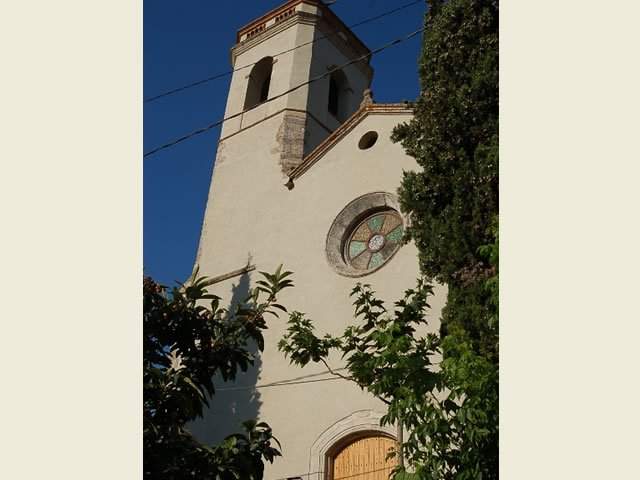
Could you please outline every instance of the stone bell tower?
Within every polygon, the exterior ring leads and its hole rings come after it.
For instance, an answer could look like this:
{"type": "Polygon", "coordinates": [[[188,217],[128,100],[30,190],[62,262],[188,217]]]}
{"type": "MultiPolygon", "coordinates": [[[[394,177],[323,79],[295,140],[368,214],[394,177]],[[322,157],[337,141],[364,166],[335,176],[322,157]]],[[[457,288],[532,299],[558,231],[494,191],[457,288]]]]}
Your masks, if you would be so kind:
{"type": "MultiPolygon", "coordinates": [[[[256,162],[270,157],[281,166],[282,173],[286,174],[300,163],[304,155],[308,153],[358,109],[364,91],[369,85],[373,74],[368,57],[341,70],[332,69],[370,53],[369,49],[345,26],[331,10],[318,0],[291,0],[240,29],[237,34],[237,43],[231,50],[231,62],[235,70],[231,82],[225,114],[225,118],[238,115],[224,123],[221,134],[218,160],[222,163],[228,160],[232,149],[235,155],[249,153],[256,162]],[[297,88],[312,79],[326,74],[324,78],[297,88]],[[256,143],[256,137],[267,140],[256,143]]],[[[250,159],[242,160],[246,167],[250,159]]]]}

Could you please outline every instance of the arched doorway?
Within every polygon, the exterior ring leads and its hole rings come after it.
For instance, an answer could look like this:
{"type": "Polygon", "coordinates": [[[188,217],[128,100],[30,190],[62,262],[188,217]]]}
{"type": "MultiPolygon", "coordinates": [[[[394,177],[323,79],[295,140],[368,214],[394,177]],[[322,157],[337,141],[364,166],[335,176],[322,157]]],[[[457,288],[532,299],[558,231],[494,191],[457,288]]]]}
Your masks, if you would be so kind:
{"type": "Polygon", "coordinates": [[[393,468],[397,465],[397,457],[387,459],[388,453],[396,447],[396,441],[392,437],[376,432],[371,433],[354,436],[339,444],[328,456],[327,479],[332,480],[388,480],[393,468]]]}

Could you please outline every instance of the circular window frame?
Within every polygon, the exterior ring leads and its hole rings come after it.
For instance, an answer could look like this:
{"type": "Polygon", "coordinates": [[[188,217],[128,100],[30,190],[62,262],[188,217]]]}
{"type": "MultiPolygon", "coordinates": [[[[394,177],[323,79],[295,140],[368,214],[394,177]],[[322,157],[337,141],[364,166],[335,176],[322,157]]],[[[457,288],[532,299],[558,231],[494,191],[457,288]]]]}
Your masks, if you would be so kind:
{"type": "Polygon", "coordinates": [[[360,196],[349,203],[335,218],[327,234],[325,252],[328,263],[337,273],[343,276],[356,278],[372,274],[388,264],[400,249],[402,244],[391,253],[381,264],[374,268],[365,270],[357,269],[350,265],[345,255],[345,247],[354,231],[361,223],[365,219],[378,213],[391,210],[398,215],[402,222],[403,229],[406,229],[407,221],[400,211],[397,198],[392,194],[384,192],[374,192],[360,196]]]}

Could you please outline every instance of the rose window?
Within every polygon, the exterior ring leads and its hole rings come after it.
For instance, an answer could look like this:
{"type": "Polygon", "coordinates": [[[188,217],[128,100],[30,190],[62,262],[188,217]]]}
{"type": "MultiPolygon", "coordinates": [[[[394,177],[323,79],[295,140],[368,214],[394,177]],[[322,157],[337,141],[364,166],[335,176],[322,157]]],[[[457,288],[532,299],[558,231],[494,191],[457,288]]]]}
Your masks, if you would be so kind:
{"type": "Polygon", "coordinates": [[[369,216],[356,225],[346,243],[345,248],[345,258],[350,266],[356,270],[367,271],[376,269],[382,265],[399,249],[403,235],[403,225],[401,217],[394,211],[383,211],[369,216]]]}
{"type": "Polygon", "coordinates": [[[326,257],[329,264],[338,274],[350,277],[361,277],[375,272],[389,261],[401,247],[404,233],[404,225],[403,218],[399,212],[398,201],[394,195],[384,192],[371,192],[356,198],[347,204],[338,214],[333,221],[327,234],[325,249],[326,257]]]}

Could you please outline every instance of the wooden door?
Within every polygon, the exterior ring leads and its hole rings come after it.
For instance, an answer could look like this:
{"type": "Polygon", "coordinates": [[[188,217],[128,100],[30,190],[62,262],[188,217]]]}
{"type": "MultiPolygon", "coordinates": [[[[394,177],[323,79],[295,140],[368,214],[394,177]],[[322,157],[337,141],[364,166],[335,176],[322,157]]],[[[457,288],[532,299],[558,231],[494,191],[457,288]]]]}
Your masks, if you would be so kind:
{"type": "Polygon", "coordinates": [[[390,450],[396,448],[396,441],[390,438],[381,436],[372,436],[357,440],[343,448],[333,459],[332,480],[350,479],[351,480],[388,480],[390,474],[392,470],[397,464],[397,457],[387,460],[386,457],[390,450]]]}

